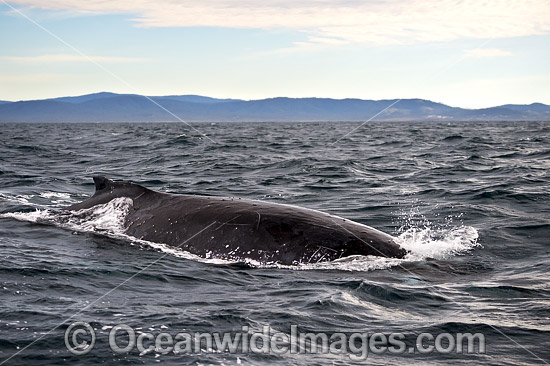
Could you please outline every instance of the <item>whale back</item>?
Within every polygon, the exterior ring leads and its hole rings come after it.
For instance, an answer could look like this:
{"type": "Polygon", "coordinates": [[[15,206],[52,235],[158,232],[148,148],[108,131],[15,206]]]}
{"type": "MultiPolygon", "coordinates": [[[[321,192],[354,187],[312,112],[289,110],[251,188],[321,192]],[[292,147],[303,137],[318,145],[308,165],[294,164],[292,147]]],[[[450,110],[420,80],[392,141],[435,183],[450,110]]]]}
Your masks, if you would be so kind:
{"type": "Polygon", "coordinates": [[[125,233],[138,239],[170,245],[205,258],[252,259],[265,263],[274,262],[289,265],[327,261],[354,255],[368,255],[401,258],[408,253],[396,243],[391,236],[375,229],[343,218],[318,211],[290,205],[243,199],[163,193],[153,191],[136,184],[110,180],[104,177],[94,177],[95,194],[83,202],[67,207],[66,210],[80,210],[103,204],[121,196],[132,199],[132,206],[124,220],[125,233]]]}

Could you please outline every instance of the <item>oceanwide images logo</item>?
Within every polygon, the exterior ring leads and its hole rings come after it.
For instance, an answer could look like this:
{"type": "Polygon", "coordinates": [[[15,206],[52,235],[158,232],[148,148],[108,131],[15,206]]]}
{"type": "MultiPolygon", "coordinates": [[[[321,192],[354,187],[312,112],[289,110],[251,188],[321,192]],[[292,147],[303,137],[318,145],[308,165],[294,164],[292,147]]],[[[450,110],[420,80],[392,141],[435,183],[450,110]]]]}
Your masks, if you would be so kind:
{"type": "MultiPolygon", "coordinates": [[[[240,332],[214,333],[194,332],[181,332],[173,334],[168,332],[150,333],[137,331],[125,324],[118,324],[111,328],[108,335],[108,346],[112,352],[119,354],[138,352],[140,357],[150,353],[163,354],[198,354],[202,353],[265,354],[277,355],[306,353],[327,354],[344,354],[354,361],[365,361],[369,354],[419,354],[440,353],[444,354],[455,353],[460,354],[485,353],[485,336],[480,333],[442,333],[438,334],[424,333],[408,337],[403,333],[371,333],[365,332],[345,333],[341,332],[325,333],[300,332],[297,325],[291,325],[289,333],[277,332],[268,325],[263,326],[261,332],[254,332],[247,326],[243,326],[240,332]]],[[[96,344],[96,332],[90,324],[83,322],[74,322],[65,331],[65,344],[70,353],[77,355],[85,355],[91,352],[96,344]]]]}

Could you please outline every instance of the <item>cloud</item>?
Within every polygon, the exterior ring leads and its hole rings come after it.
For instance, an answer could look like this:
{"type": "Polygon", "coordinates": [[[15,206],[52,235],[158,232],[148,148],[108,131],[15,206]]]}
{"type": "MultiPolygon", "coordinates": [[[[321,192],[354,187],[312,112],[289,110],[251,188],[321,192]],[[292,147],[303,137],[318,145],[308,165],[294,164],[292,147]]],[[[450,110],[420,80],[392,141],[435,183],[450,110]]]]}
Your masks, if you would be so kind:
{"type": "Polygon", "coordinates": [[[90,61],[101,63],[120,63],[139,62],[146,61],[149,59],[123,57],[103,56],[86,56],[67,54],[46,54],[48,55],[30,56],[0,56],[0,61],[17,62],[42,63],[77,62],[91,62],[90,61]]]}
{"type": "Polygon", "coordinates": [[[513,55],[511,52],[505,50],[493,48],[485,49],[480,48],[476,49],[464,50],[464,57],[467,58],[490,58],[510,56],[513,55]]]}
{"type": "Polygon", "coordinates": [[[304,31],[311,37],[308,42],[337,44],[348,43],[389,44],[413,44],[418,42],[447,41],[464,38],[502,38],[546,34],[550,33],[550,3],[546,0],[451,0],[445,1],[433,0],[229,0],[88,0],[11,0],[12,4],[55,10],[104,14],[108,13],[131,14],[139,27],[187,27],[200,26],[266,29],[280,28],[304,31]]]}

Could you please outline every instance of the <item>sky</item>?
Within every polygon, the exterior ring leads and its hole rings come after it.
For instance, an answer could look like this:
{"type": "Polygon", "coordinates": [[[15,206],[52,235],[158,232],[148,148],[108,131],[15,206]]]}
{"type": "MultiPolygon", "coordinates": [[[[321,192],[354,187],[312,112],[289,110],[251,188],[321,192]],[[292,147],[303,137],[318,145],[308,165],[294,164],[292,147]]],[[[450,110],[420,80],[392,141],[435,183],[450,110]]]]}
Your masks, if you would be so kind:
{"type": "Polygon", "coordinates": [[[550,103],[550,0],[221,0],[0,0],[0,100],[16,101],[78,95],[104,91],[141,94],[149,96],[195,94],[221,98],[259,99],[283,96],[375,99],[420,98],[459,107],[478,108],[507,104],[550,103]]]}

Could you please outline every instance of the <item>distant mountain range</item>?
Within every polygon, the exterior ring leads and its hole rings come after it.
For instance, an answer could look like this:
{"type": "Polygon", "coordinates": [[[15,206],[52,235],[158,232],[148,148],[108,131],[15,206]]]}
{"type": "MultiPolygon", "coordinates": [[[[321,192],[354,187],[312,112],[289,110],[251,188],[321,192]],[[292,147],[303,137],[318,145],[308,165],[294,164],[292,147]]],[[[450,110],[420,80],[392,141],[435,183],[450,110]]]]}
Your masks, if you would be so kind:
{"type": "Polygon", "coordinates": [[[527,105],[515,105],[511,104],[481,109],[468,109],[453,107],[423,99],[379,100],[309,98],[274,98],[248,101],[236,99],[219,99],[195,95],[182,95],[146,97],[140,95],[103,92],[73,97],[63,97],[50,99],[12,102],[0,101],[0,122],[145,122],[178,121],[166,109],[185,121],[354,121],[363,121],[371,119],[378,121],[439,121],[444,120],[469,121],[550,120],[550,106],[539,103],[527,105]]]}

